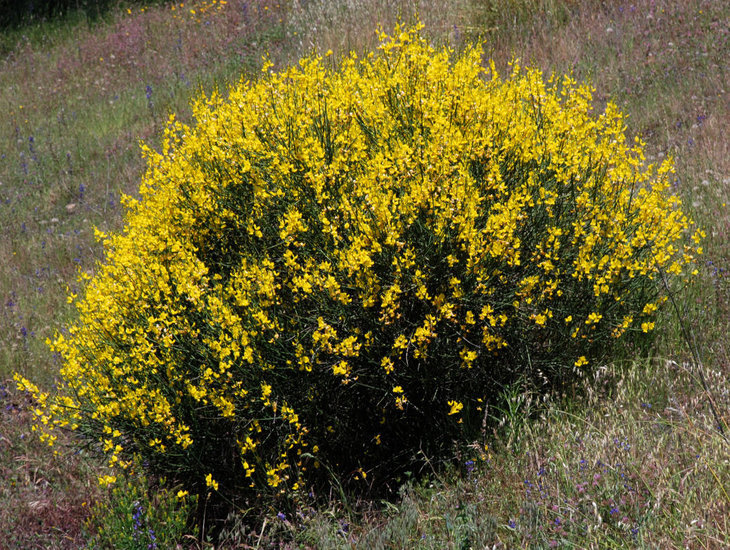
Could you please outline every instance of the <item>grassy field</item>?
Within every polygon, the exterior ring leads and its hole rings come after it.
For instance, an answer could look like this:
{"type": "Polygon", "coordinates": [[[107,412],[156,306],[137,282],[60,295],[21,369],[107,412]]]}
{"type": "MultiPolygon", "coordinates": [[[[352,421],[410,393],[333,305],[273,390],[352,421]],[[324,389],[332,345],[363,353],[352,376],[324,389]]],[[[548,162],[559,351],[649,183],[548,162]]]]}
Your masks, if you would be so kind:
{"type": "MultiPolygon", "coordinates": [[[[579,402],[564,395],[547,404],[515,392],[506,408],[492,413],[500,421],[487,456],[455,456],[454,467],[423,482],[405,483],[399,502],[371,504],[333,501],[328,509],[303,511],[296,519],[273,511],[251,532],[246,518],[233,518],[223,537],[223,547],[290,547],[333,548],[483,548],[487,547],[670,548],[730,548],[730,356],[725,342],[730,324],[730,54],[730,5],[724,0],[602,2],[598,0],[426,0],[268,1],[228,0],[117,9],[91,25],[80,17],[4,33],[0,38],[0,259],[0,398],[3,407],[0,428],[0,508],[14,512],[0,514],[0,548],[80,548],[93,538],[103,517],[128,517],[127,528],[135,530],[135,506],[164,509],[165,494],[129,488],[136,501],[96,485],[102,469],[90,452],[69,437],[55,455],[31,434],[32,403],[10,381],[16,371],[51,388],[59,366],[45,342],[72,314],[65,296],[77,290],[77,271],[91,272],[104,253],[94,239],[94,229],[120,230],[122,219],[121,194],[135,195],[143,168],[138,141],[156,144],[169,112],[190,123],[189,99],[241,78],[255,79],[266,53],[280,69],[314,49],[339,54],[370,49],[378,42],[374,29],[420,18],[431,41],[459,49],[472,40],[484,40],[485,53],[504,71],[513,56],[548,73],[567,74],[594,84],[597,110],[611,99],[627,116],[627,132],[646,140],[649,160],[675,158],[674,186],[690,213],[707,232],[698,282],[669,304],[657,348],[649,359],[618,361],[603,368],[579,402]]],[[[181,544],[204,547],[193,534],[178,533],[181,544]]],[[[147,519],[150,526],[174,524],[167,515],[147,519]]]]}

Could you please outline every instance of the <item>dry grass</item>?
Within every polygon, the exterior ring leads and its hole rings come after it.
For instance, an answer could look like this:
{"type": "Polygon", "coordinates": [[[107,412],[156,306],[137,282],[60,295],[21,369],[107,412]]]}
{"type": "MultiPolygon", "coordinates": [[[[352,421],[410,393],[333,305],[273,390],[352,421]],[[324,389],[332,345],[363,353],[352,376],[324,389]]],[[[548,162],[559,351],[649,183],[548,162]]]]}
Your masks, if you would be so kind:
{"type": "Polygon", "coordinates": [[[94,465],[85,452],[80,450],[76,442],[67,438],[59,442],[57,456],[50,452],[31,431],[33,405],[26,396],[15,391],[7,382],[0,387],[0,475],[3,480],[0,497],[6,511],[13,512],[0,514],[0,530],[3,534],[0,549],[22,549],[42,548],[77,549],[83,544],[83,524],[95,499],[99,498],[100,491],[92,476],[94,465]]]}

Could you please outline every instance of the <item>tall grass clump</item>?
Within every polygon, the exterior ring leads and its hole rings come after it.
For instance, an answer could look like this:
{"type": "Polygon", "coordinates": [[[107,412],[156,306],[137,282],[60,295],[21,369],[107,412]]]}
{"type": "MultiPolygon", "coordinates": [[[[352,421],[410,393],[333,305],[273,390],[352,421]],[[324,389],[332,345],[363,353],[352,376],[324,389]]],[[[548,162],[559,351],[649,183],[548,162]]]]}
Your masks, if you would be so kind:
{"type": "Polygon", "coordinates": [[[95,443],[113,467],[123,469],[139,457],[157,474],[199,496],[199,505],[259,506],[262,498],[297,497],[331,482],[346,490],[382,493],[399,473],[449,455],[455,441],[475,436],[504,387],[520,379],[543,391],[572,384],[624,342],[649,338],[663,300],[662,272],[681,282],[690,275],[699,237],[668,187],[672,164],[646,165],[640,141],[627,142],[622,114],[610,103],[602,113],[592,113],[591,87],[517,66],[506,79],[481,64],[482,49],[474,46],[458,57],[448,50],[433,50],[416,28],[398,28],[393,37],[381,35],[379,51],[360,60],[354,53],[336,68],[330,57],[313,55],[279,74],[266,65],[262,78],[198,100],[193,107],[196,125],[189,128],[171,117],[160,151],[144,147],[148,165],[137,199],[126,198],[126,224],[121,234],[101,235],[107,258],[85,279],[76,321],[58,333],[51,346],[64,359],[58,393],[48,395],[20,375],[17,384],[35,394],[39,429],[50,444],[58,428],[71,428],[95,443]]]}

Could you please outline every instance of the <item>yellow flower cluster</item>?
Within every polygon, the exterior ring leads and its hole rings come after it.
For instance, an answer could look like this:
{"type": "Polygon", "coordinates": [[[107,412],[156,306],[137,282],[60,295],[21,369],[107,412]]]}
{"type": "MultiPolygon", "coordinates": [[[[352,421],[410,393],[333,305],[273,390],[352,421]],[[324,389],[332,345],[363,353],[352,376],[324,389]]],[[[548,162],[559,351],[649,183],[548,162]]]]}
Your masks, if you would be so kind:
{"type": "MultiPolygon", "coordinates": [[[[213,13],[220,12],[227,4],[227,0],[204,0],[189,2],[186,6],[186,2],[173,3],[169,5],[169,9],[172,13],[172,19],[188,18],[200,22],[202,17],[213,13]]],[[[143,13],[149,9],[144,6],[139,9],[140,13],[143,13]]],[[[128,7],[126,11],[128,15],[133,15],[133,10],[128,7]]]]}
{"type": "Polygon", "coordinates": [[[336,71],[315,55],[278,74],[266,64],[262,78],[195,102],[195,128],[170,119],[161,150],[143,149],[149,163],[138,200],[127,198],[126,228],[119,235],[101,235],[108,255],[77,302],[78,320],[51,345],[64,359],[62,396],[52,400],[25,379],[18,382],[38,396],[40,427],[75,425],[99,441],[112,466],[124,466],[133,452],[148,456],[171,477],[194,477],[197,488],[284,492],[298,487],[322,461],[334,472],[370,472],[399,445],[417,447],[431,436],[446,442],[487,391],[529,364],[567,370],[592,364],[596,347],[627,333],[649,332],[662,298],[655,280],[660,272],[682,276],[699,250],[685,241],[691,224],[668,189],[672,164],[646,165],[640,142],[627,143],[622,116],[613,104],[594,116],[590,87],[514,66],[507,80],[482,65],[480,47],[458,56],[430,47],[416,28],[381,36],[380,52],[361,59],[352,53],[336,71]],[[234,447],[237,463],[220,464],[221,445],[234,447]]]}

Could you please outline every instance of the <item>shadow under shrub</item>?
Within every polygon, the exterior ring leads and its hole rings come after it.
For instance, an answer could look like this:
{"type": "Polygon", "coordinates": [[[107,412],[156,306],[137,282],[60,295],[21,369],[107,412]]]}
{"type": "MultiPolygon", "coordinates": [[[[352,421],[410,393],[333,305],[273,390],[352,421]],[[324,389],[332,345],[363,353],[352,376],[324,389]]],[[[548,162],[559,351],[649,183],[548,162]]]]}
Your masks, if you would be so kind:
{"type": "Polygon", "coordinates": [[[590,87],[515,66],[506,80],[482,66],[480,47],[458,56],[431,48],[417,29],[398,28],[394,37],[382,36],[379,52],[361,60],[352,55],[335,68],[328,58],[313,56],[278,74],[267,65],[259,82],[242,82],[221,95],[200,98],[194,107],[196,127],[185,126],[171,118],[160,153],[145,147],[148,165],[138,200],[127,199],[126,227],[121,234],[104,236],[107,258],[86,281],[84,296],[77,301],[78,321],[57,335],[52,347],[63,357],[61,390],[50,397],[22,378],[19,385],[36,393],[43,436],[52,443],[54,429],[66,425],[97,441],[112,465],[124,468],[139,454],[156,474],[186,486],[213,516],[225,517],[225,507],[256,508],[264,497],[294,497],[331,482],[360,492],[391,490],[394,477],[428,459],[446,458],[454,441],[473,436],[480,428],[485,406],[519,378],[547,391],[581,377],[623,342],[649,337],[663,299],[660,271],[684,279],[698,250],[690,241],[690,223],[667,185],[672,165],[645,166],[641,142],[626,143],[622,116],[611,103],[603,113],[593,113],[590,87]]]}

